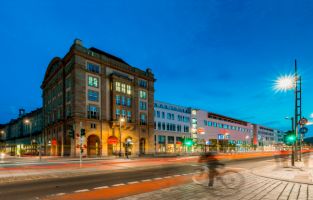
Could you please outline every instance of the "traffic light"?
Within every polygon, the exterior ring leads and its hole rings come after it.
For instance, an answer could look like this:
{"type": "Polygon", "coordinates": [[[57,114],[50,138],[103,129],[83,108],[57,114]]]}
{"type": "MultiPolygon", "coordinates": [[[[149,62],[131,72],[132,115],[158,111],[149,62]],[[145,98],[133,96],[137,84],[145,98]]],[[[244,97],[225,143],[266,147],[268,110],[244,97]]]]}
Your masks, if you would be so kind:
{"type": "Polygon", "coordinates": [[[81,129],[81,137],[86,135],[85,129],[81,129]]]}
{"type": "Polygon", "coordinates": [[[293,145],[296,140],[296,136],[294,132],[292,131],[288,131],[284,137],[284,140],[285,144],[289,145],[293,145]]]}
{"type": "Polygon", "coordinates": [[[193,145],[193,143],[192,139],[188,138],[187,137],[184,141],[184,145],[188,146],[189,147],[193,145]]]}

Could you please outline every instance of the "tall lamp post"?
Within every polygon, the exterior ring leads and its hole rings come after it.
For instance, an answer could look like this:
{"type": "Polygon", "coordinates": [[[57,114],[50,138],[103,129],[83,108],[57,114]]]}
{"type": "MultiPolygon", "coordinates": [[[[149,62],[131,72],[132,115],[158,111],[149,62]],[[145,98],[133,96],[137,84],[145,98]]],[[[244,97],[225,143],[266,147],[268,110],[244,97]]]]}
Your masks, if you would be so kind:
{"type": "Polygon", "coordinates": [[[279,92],[283,91],[284,92],[288,91],[289,90],[294,90],[294,97],[295,101],[294,112],[294,120],[293,124],[295,136],[296,137],[295,146],[295,150],[294,155],[295,153],[296,160],[301,159],[301,157],[298,158],[298,146],[302,144],[300,142],[299,144],[298,132],[298,128],[299,122],[301,118],[302,112],[302,103],[301,76],[298,75],[297,68],[297,63],[295,59],[295,73],[292,75],[285,75],[278,78],[275,82],[274,89],[279,92]]]}
{"type": "Polygon", "coordinates": [[[120,144],[119,153],[119,157],[123,156],[122,155],[121,148],[122,150],[122,140],[121,133],[122,135],[121,127],[123,122],[125,122],[125,120],[122,116],[119,120],[119,136],[120,144]]]}
{"type": "Polygon", "coordinates": [[[245,137],[246,147],[246,151],[248,151],[247,145],[248,143],[247,142],[249,138],[249,135],[246,135],[245,137]]]}
{"type": "MultiPolygon", "coordinates": [[[[32,127],[32,124],[30,120],[29,119],[25,119],[24,122],[25,124],[29,126],[29,133],[30,139],[29,137],[30,141],[30,145],[31,147],[32,148],[32,129],[31,131],[32,127]]],[[[33,150],[31,149],[31,151],[33,150]]]]}

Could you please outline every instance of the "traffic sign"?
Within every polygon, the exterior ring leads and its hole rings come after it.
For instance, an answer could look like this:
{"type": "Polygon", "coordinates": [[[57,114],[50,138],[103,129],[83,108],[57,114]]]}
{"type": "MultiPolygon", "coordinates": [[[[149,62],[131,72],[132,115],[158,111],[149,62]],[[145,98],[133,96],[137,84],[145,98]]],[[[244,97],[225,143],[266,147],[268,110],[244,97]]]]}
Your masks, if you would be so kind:
{"type": "Polygon", "coordinates": [[[299,131],[300,131],[301,134],[304,134],[308,132],[308,128],[306,127],[301,127],[299,131]]]}
{"type": "Polygon", "coordinates": [[[305,118],[301,118],[299,122],[300,125],[304,125],[308,123],[308,120],[305,118]]]}

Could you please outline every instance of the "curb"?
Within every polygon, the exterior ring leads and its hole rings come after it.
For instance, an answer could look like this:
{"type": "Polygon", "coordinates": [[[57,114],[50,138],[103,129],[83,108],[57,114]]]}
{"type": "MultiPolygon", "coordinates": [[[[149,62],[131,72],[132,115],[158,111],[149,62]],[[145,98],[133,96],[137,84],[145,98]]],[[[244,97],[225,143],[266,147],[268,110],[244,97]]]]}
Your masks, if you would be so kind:
{"type": "Polygon", "coordinates": [[[288,179],[274,177],[265,175],[255,172],[255,170],[251,170],[250,172],[255,175],[260,177],[272,179],[282,181],[301,184],[313,185],[313,182],[304,181],[300,181],[288,179]]]}

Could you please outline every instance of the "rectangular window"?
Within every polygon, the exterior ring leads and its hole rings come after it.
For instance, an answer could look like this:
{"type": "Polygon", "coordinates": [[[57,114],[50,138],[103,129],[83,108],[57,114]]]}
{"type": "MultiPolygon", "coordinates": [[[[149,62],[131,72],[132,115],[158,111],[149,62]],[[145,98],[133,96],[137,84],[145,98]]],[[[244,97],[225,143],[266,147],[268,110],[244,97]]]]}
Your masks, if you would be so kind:
{"type": "Polygon", "coordinates": [[[140,110],[147,110],[147,103],[145,102],[140,101],[140,110]]]}
{"type": "Polygon", "coordinates": [[[97,77],[89,76],[88,77],[88,86],[98,88],[99,86],[99,79],[97,77]]]}
{"type": "Polygon", "coordinates": [[[138,83],[140,87],[147,88],[147,81],[143,80],[139,80],[138,83]]]}
{"type": "Polygon", "coordinates": [[[88,111],[88,118],[93,119],[99,119],[99,107],[93,105],[89,105],[87,111],[88,109],[87,113],[88,111]]]}
{"type": "Polygon", "coordinates": [[[131,122],[131,111],[127,111],[127,122],[131,122]]]}
{"type": "Polygon", "coordinates": [[[118,92],[122,91],[121,90],[121,83],[119,82],[115,82],[115,90],[118,92]]]}
{"type": "Polygon", "coordinates": [[[165,116],[165,113],[163,111],[162,113],[162,117],[164,120],[165,116]]]}
{"type": "Polygon", "coordinates": [[[157,111],[157,118],[160,118],[160,111],[157,111]]]}
{"type": "Polygon", "coordinates": [[[130,95],[131,95],[131,86],[129,85],[127,85],[127,94],[130,95]]]}
{"type": "Polygon", "coordinates": [[[208,121],[204,120],[204,125],[207,126],[207,122],[208,121]]]}
{"type": "Polygon", "coordinates": [[[116,95],[116,105],[120,105],[121,103],[120,95],[116,95]]]}
{"type": "Polygon", "coordinates": [[[126,110],[122,110],[122,117],[125,118],[126,114],[126,110]]]}
{"type": "Polygon", "coordinates": [[[96,124],[95,123],[91,123],[90,126],[90,128],[95,129],[96,129],[96,124]]]}
{"type": "Polygon", "coordinates": [[[123,82],[121,85],[121,91],[122,93],[126,93],[126,86],[123,82]]]}
{"type": "Polygon", "coordinates": [[[88,70],[92,72],[99,73],[100,71],[100,66],[92,63],[87,62],[87,70],[88,70]]]}
{"type": "Polygon", "coordinates": [[[142,99],[146,99],[147,97],[146,91],[144,91],[140,90],[139,93],[140,98],[142,99]]]}
{"type": "Polygon", "coordinates": [[[142,125],[146,125],[146,115],[144,114],[140,114],[140,124],[142,125]]]}
{"type": "Polygon", "coordinates": [[[167,113],[167,119],[171,119],[171,114],[169,113],[167,113]]]}
{"type": "Polygon", "coordinates": [[[121,96],[121,105],[125,106],[126,105],[126,101],[125,96],[121,96]]]}
{"type": "Polygon", "coordinates": [[[158,122],[158,130],[161,130],[161,122],[158,122]]]}
{"type": "Polygon", "coordinates": [[[91,90],[88,90],[88,99],[89,101],[93,101],[98,102],[99,100],[99,92],[91,90]]]}
{"type": "Polygon", "coordinates": [[[158,135],[158,143],[161,144],[165,144],[166,137],[161,135],[158,135]]]}
{"type": "Polygon", "coordinates": [[[209,125],[207,126],[212,126],[212,122],[210,121],[209,120],[207,124],[209,125]]]}
{"type": "Polygon", "coordinates": [[[116,109],[115,115],[116,113],[116,119],[119,119],[120,117],[120,109],[116,109]]]}
{"type": "Polygon", "coordinates": [[[127,106],[130,107],[131,107],[131,98],[127,98],[127,106]]]}
{"type": "Polygon", "coordinates": [[[174,144],[174,136],[168,136],[168,144],[174,144]]]}

